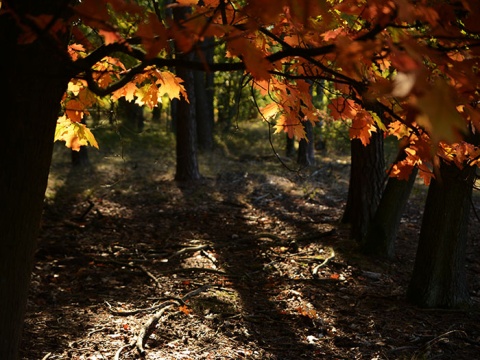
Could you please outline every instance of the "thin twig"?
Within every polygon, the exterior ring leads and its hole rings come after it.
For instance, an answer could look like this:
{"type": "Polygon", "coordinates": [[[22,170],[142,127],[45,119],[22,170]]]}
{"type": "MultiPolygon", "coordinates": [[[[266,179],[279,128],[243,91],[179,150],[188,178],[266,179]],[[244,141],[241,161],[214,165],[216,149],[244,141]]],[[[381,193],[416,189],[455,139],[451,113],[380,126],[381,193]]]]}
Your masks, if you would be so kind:
{"type": "Polygon", "coordinates": [[[148,276],[153,280],[158,288],[161,288],[161,283],[159,281],[147,268],[142,265],[137,265],[137,267],[143,271],[148,276]]]}

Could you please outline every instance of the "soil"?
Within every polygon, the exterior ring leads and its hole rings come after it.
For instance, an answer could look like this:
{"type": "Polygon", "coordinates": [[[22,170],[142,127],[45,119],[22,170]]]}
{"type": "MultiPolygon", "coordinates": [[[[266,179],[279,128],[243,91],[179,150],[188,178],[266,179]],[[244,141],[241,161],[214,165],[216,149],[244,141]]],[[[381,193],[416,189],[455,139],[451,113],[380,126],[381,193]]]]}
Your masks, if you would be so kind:
{"type": "MultiPolygon", "coordinates": [[[[349,164],[343,157],[319,156],[316,166],[297,172],[287,171],[271,152],[242,155],[222,152],[201,156],[203,179],[194,183],[181,183],[173,181],[174,157],[156,150],[122,157],[119,149],[107,148],[90,153],[91,167],[76,169],[71,167],[67,150],[57,148],[52,169],[30,293],[21,355],[23,360],[50,359],[227,359],[480,359],[480,264],[478,251],[480,240],[478,221],[472,213],[467,267],[473,306],[467,310],[420,309],[406,302],[405,294],[413,264],[426,188],[421,183],[416,185],[401,224],[394,260],[380,260],[362,256],[348,236],[348,227],[340,223],[347,192],[349,164]]],[[[474,205],[480,211],[480,200],[476,198],[474,205]]]]}

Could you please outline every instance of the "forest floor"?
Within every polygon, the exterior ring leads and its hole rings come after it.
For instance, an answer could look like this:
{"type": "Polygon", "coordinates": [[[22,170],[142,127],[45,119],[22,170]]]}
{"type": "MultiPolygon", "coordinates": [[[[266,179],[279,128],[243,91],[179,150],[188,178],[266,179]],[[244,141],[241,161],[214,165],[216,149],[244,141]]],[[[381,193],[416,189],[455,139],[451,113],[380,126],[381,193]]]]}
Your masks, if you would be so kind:
{"type": "MultiPolygon", "coordinates": [[[[23,360],[58,360],[139,359],[141,350],[146,359],[480,359],[480,225],[473,213],[468,248],[468,273],[473,304],[472,309],[453,311],[420,309],[406,302],[405,294],[413,264],[426,191],[424,184],[416,184],[401,224],[394,260],[386,261],[363,257],[348,236],[348,228],[340,223],[348,188],[349,165],[347,156],[317,154],[317,165],[299,172],[286,171],[267,146],[258,149],[255,144],[226,146],[208,155],[200,155],[200,169],[205,178],[196,183],[178,183],[173,180],[174,166],[172,139],[158,141],[156,133],[146,131],[139,139],[101,145],[100,151],[89,149],[92,166],[85,169],[71,168],[68,149],[57,143],[48,189],[43,222],[32,280],[22,350],[23,360]]],[[[480,199],[475,197],[475,208],[480,214],[480,199]]],[[[289,166],[295,167],[295,161],[286,160],[289,166]]],[[[245,141],[251,135],[241,133],[245,141]]],[[[264,145],[269,139],[261,135],[264,145]]]]}

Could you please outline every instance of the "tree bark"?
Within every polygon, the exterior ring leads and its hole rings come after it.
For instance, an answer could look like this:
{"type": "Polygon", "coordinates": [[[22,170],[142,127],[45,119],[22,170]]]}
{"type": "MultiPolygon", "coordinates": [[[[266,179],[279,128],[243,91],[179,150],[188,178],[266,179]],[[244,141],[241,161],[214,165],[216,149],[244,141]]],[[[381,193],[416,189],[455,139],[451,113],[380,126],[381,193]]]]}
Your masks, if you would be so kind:
{"type": "Polygon", "coordinates": [[[373,218],[380,200],[384,185],[385,175],[385,165],[383,141],[383,132],[377,129],[377,132],[373,132],[369,144],[365,147],[358,138],[351,141],[351,169],[347,203],[342,220],[343,223],[349,223],[351,226],[351,237],[361,244],[366,234],[369,223],[373,218]]]}
{"type": "MultiPolygon", "coordinates": [[[[414,168],[408,180],[401,180],[390,177],[384,190],[379,204],[374,217],[369,224],[368,229],[363,242],[363,249],[364,253],[378,257],[393,258],[395,254],[395,242],[402,215],[417,175],[418,169],[414,168]]],[[[402,147],[396,161],[402,161],[406,155],[402,147]]]]}
{"type": "MultiPolygon", "coordinates": [[[[177,67],[176,72],[177,76],[184,80],[184,86],[188,96],[189,102],[182,98],[177,103],[175,114],[176,120],[176,169],[175,180],[180,181],[186,181],[197,180],[201,178],[198,165],[197,154],[197,126],[195,112],[196,107],[195,102],[195,95],[194,76],[193,71],[182,67],[177,67]]],[[[188,10],[185,8],[176,8],[173,10],[175,21],[180,21],[185,15],[188,10]]],[[[177,54],[178,58],[193,61],[193,53],[187,54],[177,54]]]]}
{"type": "Polygon", "coordinates": [[[86,167],[90,165],[90,162],[88,154],[88,150],[87,146],[81,146],[79,150],[80,151],[71,150],[71,163],[73,167],[86,167]]]}
{"type": "MultiPolygon", "coordinates": [[[[50,43],[38,39],[31,43],[21,45],[17,44],[17,22],[9,18],[7,13],[0,17],[0,44],[3,54],[0,58],[0,79],[5,90],[0,98],[0,107],[2,111],[2,130],[0,134],[0,200],[0,297],[0,359],[11,360],[18,359],[18,351],[21,338],[29,285],[43,205],[53,146],[54,131],[60,108],[60,101],[68,83],[68,77],[63,72],[62,58],[57,56],[66,49],[52,48],[50,43]]],[[[25,7],[31,11],[35,6],[35,2],[30,2],[33,8],[25,7]]]]}
{"type": "MultiPolygon", "coordinates": [[[[194,71],[195,96],[197,128],[198,144],[199,149],[206,151],[209,151],[213,149],[214,142],[213,135],[214,123],[213,100],[213,73],[206,71],[194,71]]],[[[197,60],[200,61],[213,62],[213,38],[208,38],[199,45],[206,48],[204,49],[198,49],[202,53],[196,56],[197,60]]]]}
{"type": "Polygon", "coordinates": [[[469,304],[469,295],[467,286],[465,264],[467,237],[468,217],[471,205],[472,190],[475,177],[475,167],[466,166],[461,170],[453,164],[449,164],[440,159],[439,171],[441,179],[433,179],[429,186],[413,273],[407,292],[407,298],[417,306],[432,308],[458,308],[469,304]]]}
{"type": "Polygon", "coordinates": [[[295,139],[293,136],[292,138],[287,135],[289,134],[285,134],[286,141],[285,146],[285,155],[288,157],[294,157],[295,153],[296,153],[295,144],[295,139]]]}
{"type": "Polygon", "coordinates": [[[307,166],[311,166],[315,164],[314,153],[315,155],[313,124],[309,121],[304,123],[306,135],[306,139],[300,139],[299,144],[297,158],[297,163],[301,165],[307,166]]]}

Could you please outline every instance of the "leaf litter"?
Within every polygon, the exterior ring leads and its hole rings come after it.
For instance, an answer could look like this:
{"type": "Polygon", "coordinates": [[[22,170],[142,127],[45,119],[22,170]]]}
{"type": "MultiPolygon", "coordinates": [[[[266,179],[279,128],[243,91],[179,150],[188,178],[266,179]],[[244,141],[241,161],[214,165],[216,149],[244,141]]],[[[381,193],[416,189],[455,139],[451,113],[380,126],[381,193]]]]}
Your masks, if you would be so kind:
{"type": "MultiPolygon", "coordinates": [[[[48,359],[245,359],[474,359],[480,351],[480,326],[478,310],[466,311],[421,310],[408,304],[403,297],[413,265],[425,188],[421,183],[414,192],[400,227],[396,258],[390,262],[366,258],[356,252],[356,245],[348,239],[348,229],[339,223],[347,191],[348,167],[322,158],[314,168],[305,170],[301,177],[286,171],[272,158],[255,157],[247,163],[225,163],[226,171],[206,177],[194,185],[173,182],[171,174],[160,176],[155,160],[143,155],[124,162],[122,171],[113,163],[73,173],[67,161],[53,163],[52,174],[64,179],[53,197],[47,201],[29,298],[22,350],[22,360],[48,359]],[[143,333],[143,353],[134,345],[143,333]],[[277,169],[275,174],[264,170],[267,166],[277,169]],[[111,185],[89,190],[98,183],[111,185]]],[[[473,301],[478,305],[480,297],[480,262],[474,251],[480,240],[477,220],[472,219],[468,268],[473,301]]]]}

